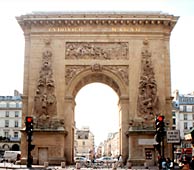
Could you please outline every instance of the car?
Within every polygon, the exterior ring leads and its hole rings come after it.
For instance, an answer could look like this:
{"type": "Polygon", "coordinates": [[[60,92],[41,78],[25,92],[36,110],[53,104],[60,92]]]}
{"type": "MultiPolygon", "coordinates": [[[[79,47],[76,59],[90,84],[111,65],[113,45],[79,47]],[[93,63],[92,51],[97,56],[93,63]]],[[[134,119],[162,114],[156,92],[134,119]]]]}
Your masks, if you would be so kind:
{"type": "Polygon", "coordinates": [[[115,159],[111,157],[105,156],[104,157],[98,158],[96,159],[96,163],[101,163],[99,164],[108,163],[115,163],[119,160],[117,159],[115,159]]]}
{"type": "Polygon", "coordinates": [[[74,160],[75,163],[79,162],[82,163],[88,163],[86,164],[91,163],[91,160],[84,157],[75,157],[74,160]]]}
{"type": "Polygon", "coordinates": [[[10,162],[14,163],[19,160],[17,159],[20,158],[21,152],[22,151],[5,151],[4,155],[3,156],[3,160],[0,161],[3,162],[10,162]]]}

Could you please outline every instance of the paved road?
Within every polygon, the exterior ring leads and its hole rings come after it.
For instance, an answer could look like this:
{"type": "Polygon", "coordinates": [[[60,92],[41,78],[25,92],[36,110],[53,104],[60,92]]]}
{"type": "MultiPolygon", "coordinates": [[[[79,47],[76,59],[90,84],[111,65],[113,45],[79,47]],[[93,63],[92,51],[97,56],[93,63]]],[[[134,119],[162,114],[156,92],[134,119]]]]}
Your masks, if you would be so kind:
{"type": "MultiPolygon", "coordinates": [[[[50,166],[46,167],[38,165],[33,165],[31,166],[33,167],[29,169],[39,170],[46,170],[44,169],[49,170],[73,170],[78,169],[74,166],[68,166],[64,168],[63,168],[60,166],[50,166]]],[[[26,165],[15,165],[11,163],[0,163],[0,170],[13,169],[24,170],[24,169],[28,170],[29,168],[26,167],[26,165]]],[[[81,167],[80,170],[99,170],[97,169],[104,170],[112,170],[114,169],[111,167],[97,167],[91,168],[81,167]]],[[[141,166],[137,167],[133,167],[130,169],[135,170],[148,170],[143,167],[139,167],[141,166]]],[[[114,170],[123,170],[128,168],[126,167],[122,168],[118,167],[115,169],[114,170]]],[[[159,169],[156,167],[149,167],[149,170],[157,170],[159,169]]]]}

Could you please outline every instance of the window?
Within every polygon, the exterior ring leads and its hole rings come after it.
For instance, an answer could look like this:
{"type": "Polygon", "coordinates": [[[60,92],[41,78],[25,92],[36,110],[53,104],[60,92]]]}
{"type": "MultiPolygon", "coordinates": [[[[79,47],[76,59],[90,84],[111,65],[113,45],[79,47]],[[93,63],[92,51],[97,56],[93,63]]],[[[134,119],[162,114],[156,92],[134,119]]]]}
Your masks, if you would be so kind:
{"type": "Polygon", "coordinates": [[[176,119],[173,118],[173,125],[176,125],[176,119]]]}
{"type": "Polygon", "coordinates": [[[19,111],[15,111],[15,117],[19,117],[19,111]]]}
{"type": "Polygon", "coordinates": [[[4,133],[4,137],[8,138],[9,136],[9,132],[5,131],[4,133]]]}
{"type": "Polygon", "coordinates": [[[5,120],[5,127],[9,127],[9,120],[5,120]]]}
{"type": "Polygon", "coordinates": [[[194,114],[192,114],[192,118],[194,121],[194,114]]]}
{"type": "Polygon", "coordinates": [[[186,112],[187,111],[186,106],[183,106],[183,112],[186,112]]]}
{"type": "Polygon", "coordinates": [[[18,127],[18,123],[19,124],[17,120],[15,122],[15,127],[18,127]]]}
{"type": "Polygon", "coordinates": [[[19,103],[16,103],[16,108],[19,108],[19,103]]]}
{"type": "Polygon", "coordinates": [[[9,111],[6,111],[5,113],[5,117],[9,117],[9,111]]]}
{"type": "Polygon", "coordinates": [[[184,114],[184,120],[188,120],[188,115],[186,114],[184,114]]]}
{"type": "Polygon", "coordinates": [[[88,139],[88,134],[85,134],[85,139],[88,139]]]}
{"type": "Polygon", "coordinates": [[[18,138],[19,137],[18,132],[14,132],[14,138],[18,138]]]}
{"type": "Polygon", "coordinates": [[[192,106],[192,112],[194,112],[194,106],[192,106]]]}
{"type": "Polygon", "coordinates": [[[6,103],[6,107],[9,108],[9,103],[6,103]]]}
{"type": "Polygon", "coordinates": [[[0,108],[6,108],[6,103],[4,102],[0,102],[0,108]]]}
{"type": "Polygon", "coordinates": [[[84,142],[83,140],[82,145],[85,146],[85,141],[84,142]]]}
{"type": "Polygon", "coordinates": [[[175,117],[176,116],[175,112],[172,112],[172,116],[175,117]]]}
{"type": "Polygon", "coordinates": [[[188,129],[188,125],[187,122],[184,122],[184,128],[185,130],[188,129]]]}
{"type": "Polygon", "coordinates": [[[11,108],[15,108],[16,107],[16,103],[14,102],[10,102],[9,107],[11,108]]]}

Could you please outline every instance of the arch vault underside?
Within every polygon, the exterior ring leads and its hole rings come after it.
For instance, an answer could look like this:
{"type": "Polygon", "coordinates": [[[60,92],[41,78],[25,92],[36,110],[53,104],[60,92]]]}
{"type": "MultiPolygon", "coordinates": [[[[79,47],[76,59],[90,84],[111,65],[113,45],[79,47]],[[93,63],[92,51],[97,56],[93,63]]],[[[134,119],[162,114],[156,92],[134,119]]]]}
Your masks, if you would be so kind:
{"type": "MultiPolygon", "coordinates": [[[[143,164],[146,159],[153,166],[156,162],[156,152],[153,147],[154,139],[154,118],[158,113],[162,113],[170,124],[171,122],[171,98],[169,42],[170,34],[178,18],[172,15],[155,12],[135,13],[62,13],[53,13],[41,12],[19,16],[17,20],[24,32],[25,40],[24,86],[23,93],[23,121],[25,120],[25,116],[30,115],[34,117],[34,125],[33,142],[36,146],[32,153],[35,163],[41,164],[46,161],[52,164],[59,164],[65,161],[68,163],[73,163],[74,147],[74,136],[75,122],[74,118],[75,98],[78,91],[84,86],[93,82],[100,82],[108,85],[119,95],[119,125],[120,151],[125,162],[129,160],[134,164],[143,164]],[[150,158],[145,157],[149,152],[150,158]]],[[[25,132],[23,131],[22,135],[21,148],[23,160],[25,160],[27,153],[26,149],[27,145],[25,132]]],[[[167,143],[165,147],[170,147],[167,143]]]]}

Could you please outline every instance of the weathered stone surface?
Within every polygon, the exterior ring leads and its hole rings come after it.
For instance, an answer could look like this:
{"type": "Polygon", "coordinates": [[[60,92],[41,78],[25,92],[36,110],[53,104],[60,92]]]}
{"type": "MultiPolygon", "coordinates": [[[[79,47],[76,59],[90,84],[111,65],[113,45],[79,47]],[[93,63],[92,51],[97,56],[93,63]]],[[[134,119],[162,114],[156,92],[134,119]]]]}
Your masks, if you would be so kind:
{"type": "MultiPolygon", "coordinates": [[[[107,84],[115,90],[119,97],[120,151],[125,162],[127,159],[133,163],[144,163],[146,154],[154,154],[154,149],[151,143],[154,136],[154,117],[158,114],[164,114],[167,121],[171,122],[171,95],[169,42],[170,34],[179,17],[157,12],[89,13],[52,13],[42,12],[23,15],[16,19],[24,31],[25,39],[25,50],[23,102],[23,121],[26,115],[30,115],[34,116],[35,122],[35,130],[33,143],[37,146],[33,152],[34,162],[41,164],[45,160],[51,163],[58,163],[66,161],[71,164],[73,160],[74,134],[75,122],[74,118],[75,96],[82,87],[93,82],[99,82],[107,84]]],[[[22,156],[26,158],[26,136],[23,132],[21,146],[22,156]]],[[[153,155],[149,164],[154,164],[156,160],[153,155]]]]}

